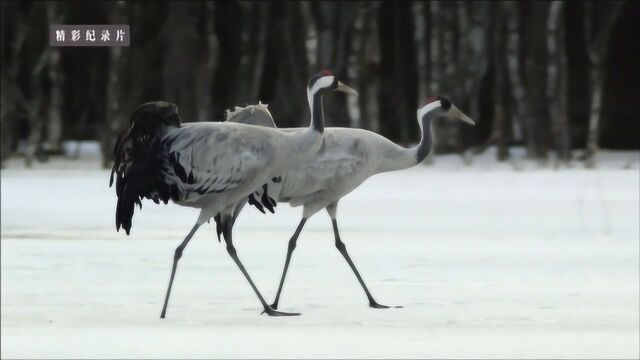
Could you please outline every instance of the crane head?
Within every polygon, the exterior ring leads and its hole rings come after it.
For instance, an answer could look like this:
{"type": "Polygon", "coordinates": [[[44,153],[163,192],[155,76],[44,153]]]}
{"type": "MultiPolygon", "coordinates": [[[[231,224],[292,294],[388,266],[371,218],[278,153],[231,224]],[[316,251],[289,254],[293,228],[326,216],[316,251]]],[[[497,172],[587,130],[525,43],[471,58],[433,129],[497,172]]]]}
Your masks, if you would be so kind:
{"type": "Polygon", "coordinates": [[[328,70],[324,70],[312,76],[309,81],[307,91],[310,96],[314,96],[317,92],[323,94],[329,91],[338,91],[343,92],[357,96],[358,94],[355,90],[346,85],[340,81],[338,81],[336,76],[332,72],[328,70]]]}
{"type": "Polygon", "coordinates": [[[132,135],[134,136],[138,133],[145,133],[150,135],[157,129],[164,126],[180,127],[180,117],[178,113],[178,107],[172,103],[164,101],[154,101],[139,105],[134,111],[131,116],[131,127],[132,135]]]}
{"type": "Polygon", "coordinates": [[[417,114],[419,120],[423,120],[428,114],[437,117],[443,116],[452,119],[457,119],[469,124],[474,125],[477,123],[470,118],[451,103],[451,101],[447,98],[439,96],[431,96],[433,97],[428,97],[425,105],[418,109],[417,114]]]}

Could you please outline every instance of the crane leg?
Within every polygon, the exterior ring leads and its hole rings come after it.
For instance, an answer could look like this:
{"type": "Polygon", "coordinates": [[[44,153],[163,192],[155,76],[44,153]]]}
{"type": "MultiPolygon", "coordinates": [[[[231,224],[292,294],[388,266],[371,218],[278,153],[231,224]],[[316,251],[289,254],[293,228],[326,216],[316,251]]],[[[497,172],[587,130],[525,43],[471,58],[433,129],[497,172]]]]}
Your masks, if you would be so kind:
{"type": "Polygon", "coordinates": [[[197,222],[183,241],[175,250],[173,264],[168,287],[163,307],[160,318],[165,318],[169,298],[177,267],[178,262],[182,256],[182,253],[184,249],[202,223],[197,222]]]}
{"type": "MultiPolygon", "coordinates": [[[[382,305],[376,302],[367,287],[356,267],[352,261],[346,249],[345,245],[340,238],[336,219],[332,217],[332,223],[334,232],[335,240],[335,245],[336,247],[345,259],[353,271],[362,287],[368,299],[369,303],[369,307],[374,308],[390,308],[390,306],[382,305]]],[[[394,306],[397,308],[401,308],[403,306],[394,306]]]]}
{"type": "Polygon", "coordinates": [[[266,313],[270,316],[294,316],[301,315],[298,313],[293,313],[278,311],[268,305],[259,291],[253,282],[251,278],[243,265],[237,255],[237,251],[233,245],[231,232],[232,226],[228,222],[223,230],[225,233],[225,239],[227,251],[231,257],[237,265],[243,274],[258,297],[264,308],[263,313],[266,313]]]}
{"type": "Polygon", "coordinates": [[[277,309],[281,293],[290,262],[292,254],[297,244],[297,240],[302,229],[307,220],[307,219],[303,217],[300,222],[298,226],[290,240],[288,245],[288,249],[284,267],[276,297],[274,301],[271,306],[273,309],[277,309]]]}

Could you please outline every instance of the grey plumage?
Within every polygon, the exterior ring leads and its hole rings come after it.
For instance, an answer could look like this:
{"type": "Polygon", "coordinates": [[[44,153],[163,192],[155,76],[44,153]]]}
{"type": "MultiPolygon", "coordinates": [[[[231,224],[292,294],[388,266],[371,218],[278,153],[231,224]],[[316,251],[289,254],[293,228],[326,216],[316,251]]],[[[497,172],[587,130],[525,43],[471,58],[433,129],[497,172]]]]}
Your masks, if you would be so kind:
{"type": "MultiPolygon", "coordinates": [[[[462,113],[445,98],[431,98],[426,105],[418,110],[417,114],[422,130],[422,138],[419,145],[410,149],[406,149],[373,132],[361,129],[343,128],[326,128],[320,149],[309,161],[296,166],[289,167],[282,173],[280,182],[270,181],[252,194],[254,199],[261,197],[264,190],[269,197],[279,202],[286,202],[293,206],[303,206],[303,215],[299,226],[290,241],[284,270],[276,298],[271,307],[277,308],[279,298],[290,259],[299,234],[307,219],[322,209],[326,209],[332,219],[336,241],[336,246],[353,270],[367,296],[371,307],[380,308],[385,306],[378,304],[373,298],[349,256],[339,236],[336,217],[337,206],[340,199],[363,183],[369,177],[379,173],[407,168],[418,164],[431,149],[431,120],[440,117],[454,117],[473,124],[472,120],[462,113]]],[[[260,119],[273,118],[264,105],[239,108],[228,116],[227,121],[232,122],[238,119],[245,123],[254,123],[252,119],[270,126],[276,126],[260,119]]],[[[231,208],[233,212],[221,215],[216,221],[229,221],[232,226],[247,200],[243,200],[231,208]]],[[[289,128],[284,130],[290,133],[296,133],[301,130],[297,128],[289,128]]],[[[249,201],[255,206],[255,201],[249,201]]]]}
{"type": "MultiPolygon", "coordinates": [[[[288,168],[306,162],[320,147],[324,129],[322,113],[317,111],[312,112],[309,126],[306,131],[293,133],[270,127],[244,124],[239,117],[237,122],[217,122],[181,123],[176,104],[164,102],[151,102],[139,106],[132,115],[131,126],[121,134],[114,150],[115,160],[110,183],[115,179],[118,199],[116,211],[116,229],[123,227],[128,235],[131,229],[135,203],[141,206],[143,198],[150,199],[157,203],[171,200],[179,205],[198,208],[200,213],[195,225],[175,251],[173,265],[161,317],[164,318],[178,262],[185,247],[200,226],[219,213],[236,216],[242,206],[237,205],[288,168]]],[[[223,226],[218,225],[218,231],[224,235],[228,253],[243,273],[269,315],[298,315],[276,311],[266,303],[240,261],[232,242],[231,231],[232,221],[226,221],[223,226]]],[[[307,91],[309,99],[321,104],[323,95],[332,90],[344,90],[344,86],[331,73],[321,73],[311,78],[307,91]]],[[[268,119],[257,113],[251,120],[260,125],[269,125],[268,119]]],[[[260,198],[272,212],[275,202],[263,194],[260,198]]]]}

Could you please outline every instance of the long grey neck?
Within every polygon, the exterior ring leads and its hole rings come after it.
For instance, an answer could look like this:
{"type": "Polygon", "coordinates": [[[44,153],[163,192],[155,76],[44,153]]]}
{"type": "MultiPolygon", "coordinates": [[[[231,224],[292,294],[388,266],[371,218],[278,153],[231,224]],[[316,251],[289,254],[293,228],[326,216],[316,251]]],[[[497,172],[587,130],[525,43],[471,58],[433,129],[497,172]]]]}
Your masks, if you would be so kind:
{"type": "Polygon", "coordinates": [[[286,142],[287,156],[290,164],[295,164],[307,162],[311,156],[319,150],[323,140],[324,124],[324,119],[322,105],[322,94],[318,92],[314,94],[307,91],[309,105],[311,112],[310,126],[301,134],[292,133],[287,135],[290,136],[286,142]]]}
{"type": "Polygon", "coordinates": [[[431,150],[432,146],[432,138],[431,123],[433,118],[436,117],[436,111],[431,111],[424,116],[420,121],[422,133],[421,142],[415,147],[416,157],[416,164],[421,163],[427,156],[431,150]]]}
{"type": "Polygon", "coordinates": [[[315,93],[308,93],[308,98],[311,116],[311,122],[310,126],[313,130],[323,134],[324,128],[324,124],[323,101],[323,97],[322,92],[318,91],[315,93]]]}
{"type": "Polygon", "coordinates": [[[431,121],[440,115],[439,110],[434,110],[424,115],[419,121],[421,129],[421,138],[420,142],[417,146],[410,148],[405,148],[394,143],[389,142],[390,146],[383,149],[379,156],[379,161],[375,173],[400,170],[409,168],[415,166],[424,160],[431,150],[432,146],[432,142],[431,121]]]}

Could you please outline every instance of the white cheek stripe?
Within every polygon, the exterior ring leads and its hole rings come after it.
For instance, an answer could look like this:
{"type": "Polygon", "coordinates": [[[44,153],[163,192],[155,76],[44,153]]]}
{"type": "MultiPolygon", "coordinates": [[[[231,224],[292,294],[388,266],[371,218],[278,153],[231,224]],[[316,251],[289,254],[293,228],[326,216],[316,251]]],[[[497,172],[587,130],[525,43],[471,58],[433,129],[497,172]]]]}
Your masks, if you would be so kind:
{"type": "Polygon", "coordinates": [[[320,88],[324,88],[330,86],[333,82],[335,78],[334,76],[325,76],[318,79],[310,90],[311,94],[315,94],[320,88]]]}
{"type": "Polygon", "coordinates": [[[435,109],[436,108],[441,106],[441,101],[437,100],[426,105],[418,110],[418,120],[422,119],[423,116],[427,113],[435,109]]]}
{"type": "Polygon", "coordinates": [[[316,81],[311,89],[308,89],[307,95],[308,97],[308,102],[310,109],[312,115],[313,113],[313,97],[317,91],[321,88],[327,87],[331,85],[333,82],[335,78],[334,76],[326,76],[320,78],[316,81]]]}

